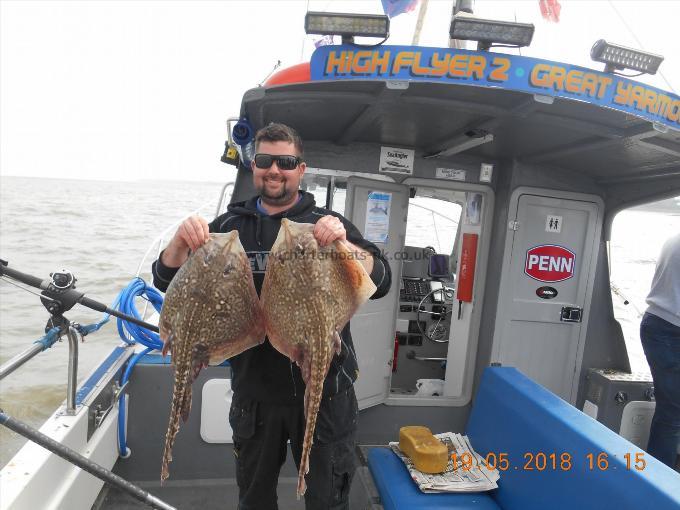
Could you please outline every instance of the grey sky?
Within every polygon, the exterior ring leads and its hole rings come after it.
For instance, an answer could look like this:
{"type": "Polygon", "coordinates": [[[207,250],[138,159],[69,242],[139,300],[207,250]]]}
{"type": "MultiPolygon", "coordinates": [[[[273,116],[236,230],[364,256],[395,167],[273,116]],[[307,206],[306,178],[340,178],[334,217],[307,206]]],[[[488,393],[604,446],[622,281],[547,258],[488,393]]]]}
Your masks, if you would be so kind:
{"type": "MultiPolygon", "coordinates": [[[[97,2],[0,2],[0,174],[101,179],[177,179],[223,181],[233,177],[233,169],[219,161],[226,135],[226,119],[238,113],[242,93],[262,81],[279,59],[284,67],[309,59],[313,49],[312,38],[305,36],[303,27],[308,1],[188,2],[173,1],[97,2]]],[[[588,58],[591,45],[600,38],[662,54],[667,58],[660,68],[670,86],[659,75],[640,79],[659,88],[680,90],[680,63],[676,48],[680,2],[639,0],[600,1],[562,0],[561,23],[551,24],[541,19],[538,1],[477,1],[474,12],[481,17],[533,22],[537,28],[531,48],[522,49],[522,54],[603,69],[588,58]]],[[[447,46],[451,1],[431,0],[420,43],[429,46],[447,46]]],[[[382,13],[379,0],[310,0],[309,10],[382,13]]],[[[410,44],[417,16],[417,12],[393,18],[389,44],[410,44]]]]}

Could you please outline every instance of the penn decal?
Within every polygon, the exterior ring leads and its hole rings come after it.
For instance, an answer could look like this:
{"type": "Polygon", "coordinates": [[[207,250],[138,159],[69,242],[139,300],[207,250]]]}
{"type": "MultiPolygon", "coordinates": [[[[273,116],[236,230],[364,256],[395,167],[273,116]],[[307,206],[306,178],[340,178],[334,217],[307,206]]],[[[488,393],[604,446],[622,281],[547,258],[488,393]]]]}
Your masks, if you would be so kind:
{"type": "Polygon", "coordinates": [[[538,281],[545,282],[557,282],[564,281],[573,277],[575,272],[576,258],[575,254],[566,248],[556,245],[539,245],[527,250],[524,271],[526,275],[538,281]]]}

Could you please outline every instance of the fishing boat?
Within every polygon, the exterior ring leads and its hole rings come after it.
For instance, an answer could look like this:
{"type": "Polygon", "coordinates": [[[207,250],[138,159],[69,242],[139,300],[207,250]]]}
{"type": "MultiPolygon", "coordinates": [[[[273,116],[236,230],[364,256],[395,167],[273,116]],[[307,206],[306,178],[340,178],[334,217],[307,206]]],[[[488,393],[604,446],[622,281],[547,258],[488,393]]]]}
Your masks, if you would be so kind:
{"type": "MultiPolygon", "coordinates": [[[[494,45],[527,46],[534,26],[455,15],[451,25],[451,40],[477,40],[477,49],[355,44],[353,36],[387,37],[388,17],[307,13],[307,32],[342,37],[342,44],[317,47],[310,61],[274,73],[264,84],[244,92],[239,114],[231,120],[223,160],[237,167],[237,179],[218,192],[223,197],[216,213],[255,194],[249,163],[255,131],[273,121],[292,125],[304,139],[307,168],[302,187],[315,195],[318,204],[343,214],[384,251],[393,272],[393,285],[387,297],[366,303],[350,321],[361,374],[355,385],[360,408],[355,476],[349,497],[351,509],[531,508],[680,508],[680,474],[644,453],[654,406],[652,383],[631,373],[622,331],[614,316],[610,286],[608,247],[614,216],[626,208],[680,195],[680,97],[622,75],[623,68],[654,73],[663,58],[598,40],[593,49],[594,68],[491,51],[494,45]],[[492,464],[501,473],[497,489],[482,493],[426,494],[416,488],[403,465],[386,447],[408,424],[466,434],[486,467],[492,464]],[[424,211],[436,221],[428,244],[414,242],[423,226],[415,220],[414,210],[424,211]]],[[[129,302],[142,295],[153,305],[109,308],[74,290],[71,273],[33,276],[3,260],[1,275],[40,289],[54,325],[40,344],[0,367],[3,378],[63,334],[68,337],[72,355],[67,399],[37,432],[2,412],[1,423],[32,439],[1,471],[0,509],[236,508],[238,493],[228,417],[231,395],[229,365],[207,367],[194,383],[192,412],[177,438],[170,480],[160,484],[160,465],[173,379],[171,362],[154,348],[153,330],[161,297],[142,281],[129,291],[129,302]],[[82,304],[118,316],[125,324],[124,339],[78,388],[75,383],[78,340],[84,329],[63,318],[63,313],[82,304]]],[[[295,497],[296,471],[290,455],[279,476],[279,508],[304,508],[295,497]]],[[[162,246],[162,240],[148,251],[140,267],[149,265],[162,246]]]]}

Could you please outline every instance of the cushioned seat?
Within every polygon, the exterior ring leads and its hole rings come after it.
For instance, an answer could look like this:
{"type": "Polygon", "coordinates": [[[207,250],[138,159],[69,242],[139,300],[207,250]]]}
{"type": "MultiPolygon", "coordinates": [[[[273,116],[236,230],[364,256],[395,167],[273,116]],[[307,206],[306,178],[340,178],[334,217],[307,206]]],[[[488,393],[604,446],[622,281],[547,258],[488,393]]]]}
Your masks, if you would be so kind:
{"type": "Polygon", "coordinates": [[[426,494],[421,492],[411,478],[402,461],[388,448],[372,448],[368,454],[368,465],[380,495],[381,502],[385,510],[394,510],[398,509],[409,510],[419,509],[426,510],[450,510],[465,509],[488,510],[499,510],[500,508],[487,493],[468,493],[426,494]]]}
{"type": "Polygon", "coordinates": [[[466,433],[476,451],[496,464],[500,471],[499,488],[487,493],[461,494],[424,494],[419,491],[400,459],[388,448],[375,448],[369,451],[368,462],[385,510],[401,509],[416,510],[472,508],[514,510],[573,510],[577,509],[656,510],[680,510],[680,475],[618,435],[511,367],[489,367],[484,372],[467,426],[466,433]]]}
{"type": "Polygon", "coordinates": [[[500,463],[500,454],[504,458],[499,487],[493,494],[495,501],[505,510],[551,510],[599,509],[636,510],[647,509],[680,510],[680,475],[620,436],[511,367],[490,367],[485,370],[473,406],[466,432],[475,450],[482,455],[494,454],[500,463]]]}

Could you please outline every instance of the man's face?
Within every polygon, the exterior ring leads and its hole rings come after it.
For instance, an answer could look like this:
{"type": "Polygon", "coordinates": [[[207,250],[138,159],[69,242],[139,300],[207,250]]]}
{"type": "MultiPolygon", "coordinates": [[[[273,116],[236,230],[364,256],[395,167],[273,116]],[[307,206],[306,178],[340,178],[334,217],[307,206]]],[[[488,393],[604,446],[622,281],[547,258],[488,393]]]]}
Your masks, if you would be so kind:
{"type": "MultiPolygon", "coordinates": [[[[306,167],[305,163],[301,163],[295,168],[291,170],[281,170],[275,160],[269,169],[258,168],[252,161],[253,180],[254,186],[259,193],[264,203],[271,205],[285,205],[294,202],[297,198],[298,188],[306,167]]],[[[284,155],[299,156],[293,143],[282,141],[270,142],[262,141],[257,148],[257,153],[277,156],[284,155]]]]}

